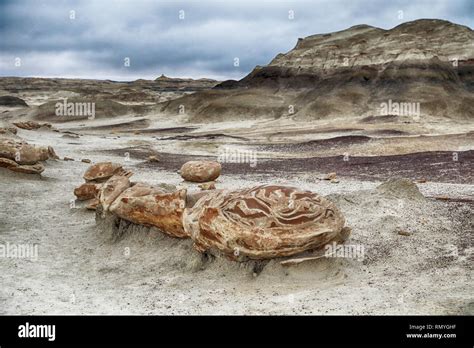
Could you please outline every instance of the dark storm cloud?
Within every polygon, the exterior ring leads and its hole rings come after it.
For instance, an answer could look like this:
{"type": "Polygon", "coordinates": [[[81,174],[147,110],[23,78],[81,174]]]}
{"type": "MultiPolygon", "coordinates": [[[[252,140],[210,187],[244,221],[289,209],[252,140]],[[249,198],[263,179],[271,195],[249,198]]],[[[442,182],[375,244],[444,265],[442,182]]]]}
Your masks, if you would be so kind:
{"type": "Polygon", "coordinates": [[[384,28],[390,28],[403,22],[420,18],[440,18],[473,27],[474,9],[472,0],[401,0],[388,2],[383,0],[359,0],[233,1],[206,0],[202,1],[153,1],[149,0],[53,1],[18,0],[0,2],[0,75],[27,76],[70,76],[121,79],[154,78],[162,73],[171,76],[230,78],[240,78],[252,70],[254,66],[267,64],[277,53],[287,51],[294,47],[297,38],[319,33],[341,30],[356,24],[367,24],[384,28]],[[127,56],[130,60],[130,68],[123,65],[127,56]],[[21,66],[15,66],[16,58],[21,58],[21,66]],[[234,66],[235,57],[239,58],[240,66],[234,66]],[[399,11],[403,11],[403,20],[398,19],[399,11]],[[289,18],[290,11],[294,11],[294,19],[289,18]],[[69,19],[73,10],[76,19],[69,19]],[[184,13],[184,20],[178,17],[184,13]]]}

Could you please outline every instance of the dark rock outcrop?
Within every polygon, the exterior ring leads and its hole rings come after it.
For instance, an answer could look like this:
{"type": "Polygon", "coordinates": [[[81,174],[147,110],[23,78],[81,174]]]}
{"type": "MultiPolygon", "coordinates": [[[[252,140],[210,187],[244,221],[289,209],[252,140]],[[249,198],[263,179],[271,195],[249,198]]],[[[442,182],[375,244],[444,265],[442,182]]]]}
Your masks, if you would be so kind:
{"type": "Polygon", "coordinates": [[[1,106],[16,107],[18,106],[23,107],[28,107],[27,103],[22,99],[14,96],[0,96],[0,104],[1,106]]]}

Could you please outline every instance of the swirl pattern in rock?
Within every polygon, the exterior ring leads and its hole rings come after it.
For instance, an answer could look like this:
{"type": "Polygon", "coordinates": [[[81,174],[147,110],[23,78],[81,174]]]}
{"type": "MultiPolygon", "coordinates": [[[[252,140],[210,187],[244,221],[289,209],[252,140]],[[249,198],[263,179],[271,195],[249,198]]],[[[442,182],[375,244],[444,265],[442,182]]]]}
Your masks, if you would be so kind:
{"type": "Polygon", "coordinates": [[[263,185],[248,189],[232,191],[226,191],[220,190],[211,192],[198,200],[193,208],[186,209],[183,216],[183,222],[184,228],[194,241],[196,249],[202,252],[209,250],[216,249],[234,259],[245,257],[253,259],[260,259],[287,256],[318,248],[330,242],[339,236],[344,226],[345,220],[341,212],[333,203],[313,192],[300,190],[295,188],[275,185],[263,185]]]}

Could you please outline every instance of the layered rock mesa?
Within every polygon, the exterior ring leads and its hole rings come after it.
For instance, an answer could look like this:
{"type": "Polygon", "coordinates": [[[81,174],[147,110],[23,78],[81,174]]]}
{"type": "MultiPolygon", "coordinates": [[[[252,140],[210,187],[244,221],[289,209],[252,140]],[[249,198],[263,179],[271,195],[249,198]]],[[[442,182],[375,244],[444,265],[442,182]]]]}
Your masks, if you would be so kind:
{"type": "Polygon", "coordinates": [[[285,54],[279,54],[265,67],[257,67],[248,75],[239,81],[225,81],[209,91],[198,92],[162,104],[162,111],[172,113],[184,108],[192,121],[202,122],[235,119],[251,119],[257,117],[278,117],[291,116],[298,120],[311,120],[329,117],[362,117],[382,115],[381,104],[391,101],[397,103],[420,103],[420,115],[458,119],[474,119],[474,31],[470,28],[442,20],[422,19],[402,24],[389,30],[363,25],[356,26],[334,33],[314,35],[298,40],[295,48],[285,54]]]}
{"type": "Polygon", "coordinates": [[[219,81],[208,79],[193,79],[173,78],[162,75],[154,80],[139,79],[134,81],[122,81],[102,80],[84,79],[62,78],[43,78],[21,77],[0,77],[0,90],[6,93],[18,93],[28,91],[68,91],[76,93],[80,95],[112,95],[121,91],[131,93],[142,90],[148,90],[161,92],[166,91],[187,91],[192,92],[200,90],[212,88],[219,83],[219,81]]]}

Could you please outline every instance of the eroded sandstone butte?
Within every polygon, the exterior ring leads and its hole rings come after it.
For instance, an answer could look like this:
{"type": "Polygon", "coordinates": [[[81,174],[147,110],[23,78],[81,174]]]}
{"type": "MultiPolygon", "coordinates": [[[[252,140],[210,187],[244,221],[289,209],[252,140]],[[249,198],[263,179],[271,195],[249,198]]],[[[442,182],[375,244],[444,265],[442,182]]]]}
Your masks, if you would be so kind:
{"type": "Polygon", "coordinates": [[[183,105],[191,121],[219,121],[233,119],[251,119],[257,117],[293,117],[297,120],[310,120],[336,116],[351,117],[380,115],[380,105],[389,101],[411,103],[420,103],[420,115],[461,119],[473,118],[474,112],[474,31],[470,28],[442,20],[423,19],[402,24],[389,30],[363,25],[356,26],[338,32],[314,35],[298,40],[295,48],[285,54],[278,54],[267,66],[257,67],[240,81],[226,81],[216,86],[213,90],[197,92],[162,104],[162,110],[170,114],[178,112],[183,105]]]}

